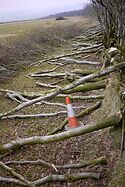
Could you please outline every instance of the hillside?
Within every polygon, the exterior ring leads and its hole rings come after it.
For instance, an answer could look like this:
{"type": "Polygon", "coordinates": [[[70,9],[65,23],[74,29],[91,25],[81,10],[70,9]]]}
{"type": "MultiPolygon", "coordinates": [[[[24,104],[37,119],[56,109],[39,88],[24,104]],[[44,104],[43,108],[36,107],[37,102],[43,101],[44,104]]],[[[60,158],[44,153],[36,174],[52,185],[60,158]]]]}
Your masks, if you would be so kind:
{"type": "Polygon", "coordinates": [[[1,53],[0,60],[0,82],[7,80],[13,75],[21,68],[23,68],[29,64],[40,59],[45,58],[46,55],[50,54],[56,50],[54,49],[60,49],[61,45],[65,43],[65,46],[68,42],[67,39],[70,39],[77,35],[78,35],[84,31],[84,25],[86,22],[86,26],[90,23],[94,22],[87,18],[82,19],[78,17],[70,17],[67,21],[63,22],[64,23],[55,21],[55,19],[44,19],[28,21],[17,22],[5,24],[1,24],[0,27],[0,55],[1,53]]]}
{"type": "Polygon", "coordinates": [[[44,18],[55,18],[60,16],[63,17],[67,17],[82,16],[93,16],[94,15],[95,16],[96,15],[93,7],[91,4],[88,4],[85,8],[78,10],[69,11],[65,12],[61,12],[56,14],[52,14],[44,18]]]}
{"type": "Polygon", "coordinates": [[[44,18],[55,18],[59,16],[68,17],[78,16],[82,16],[83,14],[83,10],[82,9],[80,10],[76,10],[64,12],[59,13],[50,15],[44,18]]]}

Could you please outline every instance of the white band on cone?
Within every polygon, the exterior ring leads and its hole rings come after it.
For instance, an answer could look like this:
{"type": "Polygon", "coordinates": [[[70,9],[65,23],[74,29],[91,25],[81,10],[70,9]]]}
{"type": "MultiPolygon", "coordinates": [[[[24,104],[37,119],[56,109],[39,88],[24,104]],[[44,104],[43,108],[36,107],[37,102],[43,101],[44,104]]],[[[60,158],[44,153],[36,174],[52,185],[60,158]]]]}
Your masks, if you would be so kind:
{"type": "Polygon", "coordinates": [[[75,114],[73,109],[72,104],[67,104],[68,116],[69,117],[75,117],[75,114]]]}

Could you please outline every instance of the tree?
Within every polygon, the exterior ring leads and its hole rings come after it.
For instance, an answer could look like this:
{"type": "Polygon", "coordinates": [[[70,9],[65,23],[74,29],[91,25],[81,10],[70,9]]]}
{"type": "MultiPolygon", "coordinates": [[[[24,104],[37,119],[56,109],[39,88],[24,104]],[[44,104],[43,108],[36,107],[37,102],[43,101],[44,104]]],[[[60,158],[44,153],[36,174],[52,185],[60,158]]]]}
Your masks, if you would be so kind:
{"type": "Polygon", "coordinates": [[[106,48],[110,47],[114,45],[117,45],[123,52],[124,48],[125,40],[124,41],[125,31],[125,19],[124,21],[125,13],[125,1],[123,0],[111,0],[113,1],[107,0],[91,0],[97,12],[98,17],[101,24],[101,26],[103,33],[103,43],[106,48]]]}

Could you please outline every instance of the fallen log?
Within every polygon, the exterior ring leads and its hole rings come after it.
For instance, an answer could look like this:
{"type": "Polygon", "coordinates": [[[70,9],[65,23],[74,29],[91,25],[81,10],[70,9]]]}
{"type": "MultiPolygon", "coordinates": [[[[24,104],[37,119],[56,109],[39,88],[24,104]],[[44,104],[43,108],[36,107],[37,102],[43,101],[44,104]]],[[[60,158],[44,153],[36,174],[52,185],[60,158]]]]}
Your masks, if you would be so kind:
{"type": "Polygon", "coordinates": [[[11,164],[16,165],[20,164],[21,165],[28,165],[26,164],[30,165],[28,164],[33,165],[41,165],[45,167],[53,168],[55,169],[56,167],[56,171],[58,169],[74,169],[86,167],[91,165],[92,166],[98,165],[101,164],[107,164],[106,157],[102,157],[92,160],[86,161],[82,161],[78,163],[67,164],[63,165],[55,165],[40,159],[38,160],[31,161],[25,160],[16,161],[12,160],[12,161],[5,162],[6,165],[10,165],[11,164]]]}
{"type": "Polygon", "coordinates": [[[31,100],[27,102],[21,104],[16,107],[17,108],[12,109],[12,110],[0,115],[0,118],[7,115],[20,110],[26,107],[34,104],[46,99],[51,98],[58,95],[59,94],[65,91],[73,88],[79,85],[95,78],[101,77],[105,75],[107,75],[115,71],[117,71],[125,67],[125,63],[120,63],[115,65],[104,69],[105,70],[102,70],[97,73],[91,74],[87,76],[81,78],[66,86],[61,88],[61,87],[55,91],[46,95],[46,96],[44,95],[43,97],[43,95],[37,98],[31,100]]]}
{"type": "Polygon", "coordinates": [[[58,116],[59,115],[68,113],[65,111],[58,111],[60,112],[51,113],[47,113],[33,114],[24,114],[26,115],[20,114],[10,115],[4,116],[0,119],[2,120],[9,119],[20,119],[35,118],[50,117],[58,116]]]}
{"type": "MultiPolygon", "coordinates": [[[[104,99],[104,95],[96,95],[82,96],[74,96],[70,95],[70,99],[75,100],[89,100],[100,99],[104,99]]],[[[68,94],[61,94],[57,95],[57,97],[65,98],[67,95],[68,94]]]]}
{"type": "Polygon", "coordinates": [[[14,91],[7,91],[6,95],[4,96],[9,98],[10,98],[10,99],[19,103],[26,102],[30,100],[24,97],[20,94],[14,91]]]}
{"type": "Polygon", "coordinates": [[[14,169],[9,167],[3,163],[1,161],[0,163],[0,167],[12,174],[14,177],[18,178],[19,181],[24,183],[25,184],[30,187],[35,187],[35,185],[31,182],[30,182],[21,175],[14,170],[14,169]]]}
{"type": "MultiPolygon", "coordinates": [[[[50,105],[57,106],[65,108],[67,108],[67,105],[66,105],[59,103],[54,103],[43,101],[40,103],[37,104],[43,104],[50,105]]],[[[85,109],[87,107],[81,106],[77,106],[79,107],[75,106],[77,107],[73,106],[73,109],[85,109]]]]}
{"type": "Polygon", "coordinates": [[[73,182],[77,180],[83,179],[87,179],[90,178],[98,180],[100,178],[100,174],[92,172],[88,172],[84,173],[79,173],[71,174],[67,173],[63,175],[50,175],[45,177],[41,179],[37,179],[39,180],[33,182],[33,184],[37,185],[53,182],[60,182],[58,181],[63,182],[73,182]]]}
{"type": "MultiPolygon", "coordinates": [[[[78,114],[76,116],[77,118],[84,117],[86,115],[90,114],[91,113],[100,107],[101,103],[102,102],[97,102],[96,104],[90,107],[89,107],[82,111],[78,114]]],[[[66,118],[62,123],[62,124],[49,133],[47,134],[50,135],[55,134],[59,131],[61,131],[68,122],[68,118],[66,118]]]]}
{"type": "Polygon", "coordinates": [[[74,42],[72,45],[71,43],[72,47],[76,48],[81,47],[89,47],[93,45],[90,43],[82,43],[75,41],[74,42]]]}
{"type": "Polygon", "coordinates": [[[68,139],[74,137],[82,135],[95,131],[105,128],[113,126],[118,126],[121,120],[121,116],[118,115],[120,114],[116,114],[116,115],[108,117],[109,118],[103,119],[95,124],[96,125],[91,125],[81,126],[77,128],[64,132],[53,135],[43,136],[35,136],[27,138],[22,139],[18,139],[14,141],[10,141],[12,142],[6,144],[0,145],[0,153],[6,153],[8,151],[14,150],[22,147],[26,145],[44,144],[55,142],[56,142],[68,139]]]}
{"type": "Polygon", "coordinates": [[[82,47],[77,50],[82,51],[87,50],[90,49],[88,50],[92,49],[97,48],[97,49],[102,47],[102,43],[98,44],[97,44],[90,46],[86,47],[82,47]]]}
{"type": "Polygon", "coordinates": [[[41,86],[39,87],[52,88],[59,88],[59,86],[55,85],[48,84],[37,82],[36,81],[36,85],[41,86]]]}
{"type": "Polygon", "coordinates": [[[34,73],[37,74],[43,74],[41,73],[45,74],[43,73],[49,73],[53,72],[62,66],[64,65],[60,65],[58,66],[57,66],[54,68],[50,70],[41,71],[37,72],[34,73]]]}
{"type": "Polygon", "coordinates": [[[78,60],[70,58],[63,58],[65,57],[62,58],[60,59],[66,61],[66,65],[67,63],[70,64],[79,64],[92,65],[102,65],[98,62],[94,61],[82,60],[78,60]]]}
{"type": "Polygon", "coordinates": [[[52,60],[59,59],[64,57],[68,57],[77,55],[85,53],[93,53],[97,52],[98,48],[94,48],[92,49],[85,49],[84,51],[82,50],[83,51],[78,51],[67,54],[63,54],[58,56],[47,58],[49,59],[40,60],[29,65],[31,66],[28,67],[35,66],[33,65],[37,66],[46,62],[48,62],[52,60]]]}
{"type": "MultiPolygon", "coordinates": [[[[39,92],[18,92],[10,90],[2,89],[1,88],[0,92],[4,92],[5,94],[8,93],[14,92],[25,98],[28,98],[27,101],[30,99],[32,99],[36,97],[45,96],[43,93],[39,92]]],[[[74,96],[70,95],[70,98],[74,100],[87,100],[100,99],[104,99],[104,95],[96,95],[82,96],[74,96]]],[[[68,95],[66,94],[60,94],[55,97],[64,98],[68,95]]],[[[45,101],[41,101],[40,104],[45,103],[45,104],[49,104],[49,102],[45,101]]],[[[8,96],[7,94],[6,96],[8,96]]],[[[55,104],[56,106],[56,103],[55,104]]]]}
{"type": "MultiPolygon", "coordinates": [[[[98,180],[100,178],[100,174],[92,172],[86,172],[84,173],[79,173],[71,174],[67,173],[63,175],[49,175],[45,177],[44,177],[41,179],[35,180],[37,181],[32,181],[33,185],[36,186],[47,183],[54,182],[73,182],[77,180],[84,179],[88,179],[90,178],[98,180]]],[[[8,184],[10,183],[18,185],[27,186],[26,184],[16,179],[7,177],[0,177],[0,182],[8,183],[8,184]]]]}
{"type": "Polygon", "coordinates": [[[54,72],[50,73],[44,73],[40,74],[34,73],[27,75],[29,76],[37,78],[38,76],[38,78],[43,77],[48,77],[57,78],[61,78],[67,76],[76,76],[76,78],[79,78],[79,76],[75,74],[67,72],[65,72],[59,73],[54,72]]]}
{"type": "Polygon", "coordinates": [[[71,71],[71,73],[80,75],[84,76],[97,72],[97,70],[95,71],[96,70],[91,70],[85,69],[83,70],[79,69],[75,69],[71,71]]]}
{"type": "MultiPolygon", "coordinates": [[[[83,92],[84,93],[88,91],[102,89],[106,88],[106,84],[105,81],[99,81],[101,82],[86,83],[82,85],[82,84],[78,86],[74,87],[76,88],[70,89],[68,90],[63,92],[62,90],[62,93],[67,94],[75,93],[79,92],[83,92]]],[[[60,88],[59,86],[57,89],[55,89],[45,92],[35,92],[37,93],[33,92],[29,93],[23,92],[19,93],[23,95],[23,97],[25,97],[31,99],[33,96],[33,98],[38,97],[42,95],[44,96],[57,90],[58,90],[58,88],[60,88]]],[[[92,98],[93,98],[95,97],[93,96],[94,97],[88,96],[89,97],[81,96],[81,99],[84,99],[89,98],[87,99],[92,98]]],[[[62,97],[62,95],[61,95],[57,97],[62,97]]],[[[99,98],[98,96],[94,98],[98,98],[99,98]]],[[[75,97],[73,98],[77,98],[79,97],[75,97]]]]}
{"type": "Polygon", "coordinates": [[[23,186],[26,186],[26,184],[17,179],[12,178],[8,177],[1,177],[0,175],[0,183],[3,183],[12,184],[10,183],[23,186]]]}
{"type": "Polygon", "coordinates": [[[97,82],[92,83],[88,83],[81,85],[78,86],[74,88],[67,90],[62,93],[66,94],[70,94],[72,93],[83,92],[84,93],[91,90],[95,90],[102,89],[106,88],[106,86],[105,82],[100,81],[102,82],[99,82],[95,83],[97,82]]]}

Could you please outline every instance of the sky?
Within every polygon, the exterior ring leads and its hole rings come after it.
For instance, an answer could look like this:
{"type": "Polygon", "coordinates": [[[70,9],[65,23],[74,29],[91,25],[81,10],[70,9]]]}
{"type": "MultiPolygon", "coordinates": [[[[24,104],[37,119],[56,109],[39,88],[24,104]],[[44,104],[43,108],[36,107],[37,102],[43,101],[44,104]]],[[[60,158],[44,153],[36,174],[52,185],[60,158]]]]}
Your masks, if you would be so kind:
{"type": "Polygon", "coordinates": [[[74,10],[82,9],[85,5],[86,4],[90,2],[90,0],[0,0],[0,22],[5,21],[13,21],[27,19],[37,18],[46,16],[50,14],[67,11],[74,10]]]}

